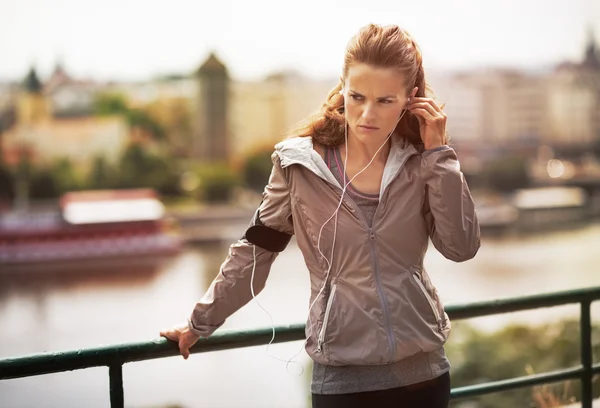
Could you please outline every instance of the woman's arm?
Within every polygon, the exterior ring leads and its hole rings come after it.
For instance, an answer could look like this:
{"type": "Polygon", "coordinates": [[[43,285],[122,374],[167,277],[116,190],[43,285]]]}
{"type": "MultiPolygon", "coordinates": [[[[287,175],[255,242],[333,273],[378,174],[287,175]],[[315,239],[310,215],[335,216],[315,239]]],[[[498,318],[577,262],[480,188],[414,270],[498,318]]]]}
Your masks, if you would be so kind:
{"type": "Polygon", "coordinates": [[[201,337],[208,337],[224,323],[226,319],[252,299],[251,283],[253,279],[254,294],[258,294],[264,287],[272,264],[278,255],[287,245],[293,234],[293,229],[289,193],[286,179],[277,156],[272,154],[273,166],[269,181],[263,193],[263,199],[248,229],[242,238],[230,246],[229,253],[222,265],[218,274],[203,297],[196,303],[189,318],[187,327],[177,328],[160,334],[179,343],[181,352],[185,359],[189,354],[188,349],[201,337]]]}
{"type": "Polygon", "coordinates": [[[458,262],[469,260],[474,257],[480,246],[480,230],[473,200],[463,174],[460,170],[460,165],[454,149],[447,146],[423,152],[421,168],[426,184],[425,203],[424,215],[429,229],[429,234],[434,245],[446,258],[458,262]]]}

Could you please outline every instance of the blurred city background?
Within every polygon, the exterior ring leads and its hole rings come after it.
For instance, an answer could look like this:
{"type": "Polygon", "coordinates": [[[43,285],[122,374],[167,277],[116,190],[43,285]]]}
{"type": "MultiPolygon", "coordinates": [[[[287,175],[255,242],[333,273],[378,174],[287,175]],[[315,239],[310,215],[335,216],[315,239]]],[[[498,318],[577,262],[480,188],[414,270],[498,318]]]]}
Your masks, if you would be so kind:
{"type": "MultiPolygon", "coordinates": [[[[225,1],[217,4],[179,0],[161,4],[136,1],[85,2],[27,0],[0,4],[0,328],[0,358],[155,339],[159,331],[184,321],[216,275],[231,243],[242,235],[258,203],[271,168],[270,154],[287,129],[317,109],[338,80],[346,41],[368,22],[398,24],[411,32],[422,48],[429,83],[448,115],[447,129],[476,202],[483,235],[482,248],[474,260],[453,264],[431,248],[424,264],[447,305],[600,285],[600,4],[592,0],[549,3],[532,0],[496,2],[452,1],[395,2],[307,1],[299,4],[225,1]]],[[[303,352],[297,360],[305,367],[301,376],[267,355],[264,346],[196,355],[188,361],[173,357],[124,366],[125,403],[129,407],[309,407],[310,360],[303,352]]],[[[481,318],[457,323],[448,345],[454,387],[578,365],[578,309],[573,306],[481,318]]],[[[0,407],[108,407],[108,370],[91,369],[0,382],[0,407]]],[[[265,291],[258,297],[277,325],[305,322],[309,291],[308,274],[294,240],[275,262],[265,291]]],[[[580,394],[575,382],[508,392],[452,403],[461,408],[567,406],[580,394]]],[[[253,301],[229,319],[223,329],[270,327],[270,319],[253,301]]],[[[287,361],[302,348],[301,341],[271,346],[270,352],[287,361]]],[[[600,351],[600,336],[594,331],[595,362],[600,351]]],[[[594,322],[599,322],[598,308],[594,307],[594,322]]]]}

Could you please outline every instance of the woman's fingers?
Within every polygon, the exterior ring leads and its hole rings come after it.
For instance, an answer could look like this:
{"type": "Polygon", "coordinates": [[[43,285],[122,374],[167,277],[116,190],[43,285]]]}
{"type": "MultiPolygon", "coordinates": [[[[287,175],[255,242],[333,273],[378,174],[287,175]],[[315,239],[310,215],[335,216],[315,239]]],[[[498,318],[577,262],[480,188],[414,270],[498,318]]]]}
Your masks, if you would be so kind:
{"type": "Polygon", "coordinates": [[[160,336],[161,336],[173,341],[178,342],[180,337],[180,332],[176,330],[172,329],[168,330],[164,330],[160,332],[160,336]]]}
{"type": "Polygon", "coordinates": [[[413,114],[417,114],[427,121],[430,121],[435,119],[435,118],[428,110],[421,108],[411,108],[410,110],[413,114]]]}
{"type": "Polygon", "coordinates": [[[417,109],[422,109],[428,112],[432,117],[441,116],[442,112],[438,112],[430,103],[424,102],[414,102],[409,105],[408,110],[413,111],[417,109]]]}
{"type": "Polygon", "coordinates": [[[434,99],[421,97],[412,97],[410,101],[410,105],[424,104],[430,106],[432,110],[431,111],[432,113],[436,112],[438,113],[442,113],[443,111],[434,99]]]}
{"type": "Polygon", "coordinates": [[[181,353],[186,360],[190,355],[189,350],[199,339],[200,337],[199,335],[195,334],[188,329],[187,329],[182,332],[179,342],[179,345],[181,353]]]}
{"type": "Polygon", "coordinates": [[[190,352],[189,350],[199,339],[201,337],[189,331],[188,327],[181,327],[168,330],[164,330],[160,332],[161,336],[178,343],[179,350],[184,359],[188,359],[190,352]]]}
{"type": "Polygon", "coordinates": [[[183,357],[186,361],[187,360],[190,354],[189,349],[190,345],[186,343],[186,342],[183,336],[180,338],[179,345],[180,353],[183,357]]]}
{"type": "Polygon", "coordinates": [[[168,339],[177,343],[179,348],[180,353],[186,360],[189,356],[189,347],[185,345],[184,341],[184,337],[182,331],[176,327],[175,329],[165,330],[160,332],[160,335],[168,339]]]}

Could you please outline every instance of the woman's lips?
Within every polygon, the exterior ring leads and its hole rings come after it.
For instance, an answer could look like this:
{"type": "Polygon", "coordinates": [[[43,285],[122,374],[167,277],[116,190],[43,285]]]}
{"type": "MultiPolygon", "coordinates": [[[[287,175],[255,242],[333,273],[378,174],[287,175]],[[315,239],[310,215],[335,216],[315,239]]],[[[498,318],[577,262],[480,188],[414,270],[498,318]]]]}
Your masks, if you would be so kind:
{"type": "Polygon", "coordinates": [[[379,130],[379,128],[378,127],[363,125],[359,125],[359,127],[363,129],[368,131],[372,131],[379,130]]]}

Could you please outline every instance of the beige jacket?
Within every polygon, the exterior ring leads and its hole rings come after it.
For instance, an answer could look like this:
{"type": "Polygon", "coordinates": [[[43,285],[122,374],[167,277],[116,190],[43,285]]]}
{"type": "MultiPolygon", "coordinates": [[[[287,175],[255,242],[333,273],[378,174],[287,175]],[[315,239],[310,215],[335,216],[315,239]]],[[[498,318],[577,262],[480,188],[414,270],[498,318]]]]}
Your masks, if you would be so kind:
{"type": "MultiPolygon", "coordinates": [[[[357,205],[346,195],[338,214],[338,225],[332,267],[325,289],[310,311],[306,330],[307,338],[306,351],[318,363],[332,365],[375,365],[398,361],[416,353],[439,349],[447,340],[451,325],[436,290],[422,264],[430,237],[437,249],[448,259],[459,262],[473,258],[480,247],[480,232],[473,201],[459,165],[455,151],[447,146],[439,150],[420,153],[402,138],[395,135],[383,175],[379,204],[370,229],[357,205]]],[[[289,139],[278,144],[273,155],[273,169],[258,212],[262,224],[287,236],[295,235],[310,274],[312,303],[324,283],[328,264],[317,251],[317,241],[320,228],[336,209],[340,200],[342,189],[320,155],[314,150],[311,137],[289,139]]],[[[189,320],[189,328],[205,338],[223,324],[226,318],[252,299],[250,284],[253,261],[253,245],[245,238],[230,246],[229,255],[205,296],[197,303],[189,320]]],[[[270,268],[278,253],[266,250],[256,246],[255,294],[264,287],[270,268]]],[[[323,229],[320,246],[321,252],[330,258],[334,224],[332,220],[323,229]]]]}

